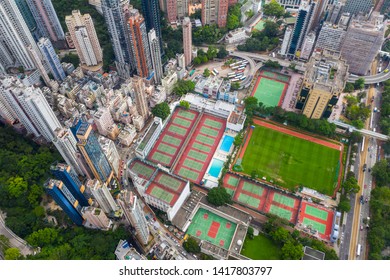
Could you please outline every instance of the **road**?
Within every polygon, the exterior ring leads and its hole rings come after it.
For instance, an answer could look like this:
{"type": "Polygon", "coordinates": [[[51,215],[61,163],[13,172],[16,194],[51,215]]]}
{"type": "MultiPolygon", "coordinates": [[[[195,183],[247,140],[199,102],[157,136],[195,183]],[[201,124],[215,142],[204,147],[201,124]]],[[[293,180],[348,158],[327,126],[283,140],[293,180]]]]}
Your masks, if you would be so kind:
{"type": "Polygon", "coordinates": [[[5,222],[3,218],[3,215],[0,210],[0,235],[3,235],[8,238],[10,243],[12,247],[17,248],[18,248],[23,256],[25,256],[33,254],[33,250],[27,243],[27,242],[22,239],[12,232],[9,228],[5,226],[5,222]]]}
{"type": "MultiPolygon", "coordinates": [[[[354,202],[355,202],[353,219],[351,231],[351,237],[349,249],[348,259],[352,260],[357,259],[365,259],[366,247],[366,232],[360,228],[363,224],[363,218],[366,218],[369,214],[368,203],[365,203],[365,200],[369,201],[372,179],[371,173],[369,171],[376,161],[376,141],[371,138],[365,137],[363,148],[360,157],[360,165],[358,171],[358,182],[361,190],[356,194],[354,202]],[[359,256],[357,256],[358,243],[362,246],[363,250],[359,256]],[[366,170],[362,169],[364,164],[368,164],[366,170]],[[361,197],[363,197],[363,203],[361,203],[361,197]]],[[[377,96],[374,99],[374,105],[379,104],[379,97],[374,86],[371,86],[368,92],[366,103],[369,105],[373,96],[377,96]]],[[[365,124],[365,129],[376,128],[378,120],[377,114],[373,112],[365,124]]],[[[371,73],[375,74],[377,67],[377,61],[375,60],[372,65],[371,73]]]]}

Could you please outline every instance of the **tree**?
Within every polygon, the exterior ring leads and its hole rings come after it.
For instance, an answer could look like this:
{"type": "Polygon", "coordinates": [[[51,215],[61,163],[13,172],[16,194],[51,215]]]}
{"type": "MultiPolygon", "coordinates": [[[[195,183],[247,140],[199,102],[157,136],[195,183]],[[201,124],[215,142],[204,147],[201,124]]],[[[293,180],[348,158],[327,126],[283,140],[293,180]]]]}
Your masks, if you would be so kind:
{"type": "Polygon", "coordinates": [[[337,208],[340,212],[349,212],[351,207],[350,205],[350,201],[349,200],[346,196],[342,196],[340,199],[340,201],[337,208]]]}
{"type": "Polygon", "coordinates": [[[188,101],[182,100],[181,100],[179,104],[180,106],[186,109],[189,109],[190,107],[190,105],[188,101]]]}
{"type": "Polygon", "coordinates": [[[244,102],[247,115],[252,115],[254,110],[257,108],[258,104],[258,99],[255,97],[250,96],[246,98],[245,97],[244,102]]]}
{"type": "Polygon", "coordinates": [[[355,90],[364,89],[364,86],[365,82],[364,78],[360,78],[358,79],[354,82],[354,86],[355,90]]]}
{"type": "Polygon", "coordinates": [[[218,50],[218,52],[217,56],[219,59],[223,59],[224,58],[229,54],[225,47],[224,46],[220,46],[218,50]]]}
{"type": "Polygon", "coordinates": [[[243,136],[240,132],[240,134],[237,134],[234,138],[233,145],[236,146],[236,147],[241,145],[243,141],[243,136]]]}
{"type": "Polygon", "coordinates": [[[197,58],[196,56],[193,60],[194,65],[196,65],[196,66],[201,64],[202,63],[201,58],[197,56],[197,58]]]}
{"type": "Polygon", "coordinates": [[[354,90],[354,84],[347,82],[345,88],[344,87],[344,92],[349,93],[353,92],[354,90]]]}
{"type": "Polygon", "coordinates": [[[190,236],[184,243],[183,246],[186,251],[190,253],[200,253],[200,248],[197,242],[194,238],[190,236]]]}
{"type": "Polygon", "coordinates": [[[248,227],[248,229],[247,234],[250,239],[253,239],[254,237],[254,229],[252,227],[248,227]]]}
{"type": "Polygon", "coordinates": [[[281,244],[283,244],[287,242],[292,239],[289,231],[281,227],[278,227],[275,231],[271,232],[271,234],[270,235],[274,242],[281,244]]]}
{"type": "Polygon", "coordinates": [[[382,160],[376,163],[372,169],[372,175],[374,178],[378,186],[388,186],[388,185],[390,182],[389,166],[387,160],[385,159],[382,160]]]}
{"type": "Polygon", "coordinates": [[[207,68],[205,68],[203,74],[204,77],[209,77],[210,75],[211,74],[209,69],[207,68]]]}
{"type": "Polygon", "coordinates": [[[278,63],[280,62],[269,60],[267,60],[264,64],[264,66],[271,68],[280,69],[282,68],[280,64],[278,63]]]}
{"type": "Polygon", "coordinates": [[[231,90],[238,90],[240,87],[240,83],[238,82],[232,82],[231,85],[231,90]]]}
{"type": "Polygon", "coordinates": [[[225,203],[229,203],[231,202],[231,198],[230,193],[229,195],[224,187],[215,187],[210,190],[207,195],[207,201],[212,204],[216,206],[221,206],[225,204],[225,203]]]}
{"type": "Polygon", "coordinates": [[[302,259],[303,255],[304,255],[303,248],[302,244],[298,244],[300,243],[294,245],[294,243],[289,241],[290,242],[286,242],[281,249],[282,254],[282,258],[285,260],[298,260],[302,259]]]}
{"type": "Polygon", "coordinates": [[[348,172],[347,177],[347,178],[342,184],[342,186],[345,192],[345,194],[356,193],[358,193],[360,189],[360,187],[356,178],[355,179],[355,174],[352,172],[348,172]]]}
{"type": "Polygon", "coordinates": [[[77,54],[71,53],[69,53],[65,55],[61,60],[61,62],[70,63],[74,65],[74,67],[78,67],[79,63],[80,65],[80,60],[77,54]]]}
{"type": "Polygon", "coordinates": [[[363,137],[361,133],[357,131],[353,131],[350,135],[350,139],[351,143],[357,143],[361,142],[363,137]]]}
{"type": "Polygon", "coordinates": [[[173,93],[177,95],[181,96],[188,93],[189,92],[193,91],[195,88],[195,84],[193,81],[189,80],[179,80],[176,84],[173,89],[173,93]]]}
{"type": "Polygon", "coordinates": [[[209,46],[209,47],[206,54],[207,54],[208,61],[209,60],[211,60],[217,57],[218,51],[218,49],[212,46],[209,46]]]}
{"type": "Polygon", "coordinates": [[[18,260],[21,256],[20,252],[18,248],[7,248],[9,249],[5,250],[5,255],[4,253],[5,260],[18,260]]]}
{"type": "Polygon", "coordinates": [[[269,38],[278,36],[279,32],[279,24],[276,23],[272,21],[268,20],[266,20],[264,25],[264,29],[262,30],[262,34],[263,34],[269,38]]]}
{"type": "Polygon", "coordinates": [[[10,196],[14,198],[18,198],[27,191],[28,186],[27,182],[21,177],[17,176],[16,177],[12,177],[8,179],[7,184],[7,189],[10,196]]]}
{"type": "Polygon", "coordinates": [[[163,120],[165,120],[170,114],[170,108],[167,102],[163,102],[159,104],[152,108],[152,114],[155,116],[159,117],[163,120]]]}
{"type": "Polygon", "coordinates": [[[55,245],[58,241],[58,230],[57,230],[53,228],[45,228],[34,232],[29,236],[25,240],[31,245],[35,247],[42,247],[48,245],[55,245]]]}
{"type": "Polygon", "coordinates": [[[235,15],[230,15],[229,17],[228,15],[226,26],[229,29],[227,30],[232,30],[238,28],[240,23],[238,17],[235,15]]]}
{"type": "Polygon", "coordinates": [[[263,11],[264,15],[270,16],[274,16],[278,18],[282,17],[285,13],[285,11],[283,7],[275,0],[272,0],[269,4],[265,4],[263,7],[263,11]]]}

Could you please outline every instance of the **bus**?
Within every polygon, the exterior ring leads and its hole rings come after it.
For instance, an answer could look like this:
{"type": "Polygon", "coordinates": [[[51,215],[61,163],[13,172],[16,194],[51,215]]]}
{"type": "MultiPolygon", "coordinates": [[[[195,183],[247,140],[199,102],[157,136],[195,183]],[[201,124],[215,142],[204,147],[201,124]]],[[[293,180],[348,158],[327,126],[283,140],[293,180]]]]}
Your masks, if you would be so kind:
{"type": "Polygon", "coordinates": [[[241,65],[236,65],[230,68],[233,70],[235,70],[239,68],[240,66],[241,65]]]}
{"type": "Polygon", "coordinates": [[[194,69],[190,71],[189,75],[190,77],[195,73],[195,69],[194,69]]]}
{"type": "Polygon", "coordinates": [[[217,76],[219,74],[219,70],[218,72],[216,68],[213,68],[213,70],[217,76]]]}
{"type": "Polygon", "coordinates": [[[241,66],[236,70],[244,70],[246,66],[241,66]]]}
{"type": "Polygon", "coordinates": [[[237,78],[241,77],[242,75],[243,77],[243,73],[238,73],[234,76],[237,78]]]}
{"type": "Polygon", "coordinates": [[[243,76],[238,79],[241,81],[242,81],[246,79],[246,76],[243,76]]]}
{"type": "Polygon", "coordinates": [[[238,82],[240,80],[237,78],[233,78],[235,79],[231,80],[231,82],[238,82]]]}
{"type": "Polygon", "coordinates": [[[214,70],[212,70],[211,73],[213,76],[216,76],[216,72],[215,74],[214,70]]]}
{"type": "Polygon", "coordinates": [[[361,252],[361,244],[359,244],[358,243],[357,248],[356,256],[360,256],[361,252]]]}
{"type": "Polygon", "coordinates": [[[235,72],[231,72],[227,74],[227,76],[231,76],[237,74],[235,72]]]}

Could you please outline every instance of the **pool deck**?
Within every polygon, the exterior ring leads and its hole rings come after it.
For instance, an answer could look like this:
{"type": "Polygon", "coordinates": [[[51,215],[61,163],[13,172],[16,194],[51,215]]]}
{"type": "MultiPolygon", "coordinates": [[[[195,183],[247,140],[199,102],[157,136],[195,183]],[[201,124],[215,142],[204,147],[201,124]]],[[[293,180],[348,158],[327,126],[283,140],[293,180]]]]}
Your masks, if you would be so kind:
{"type": "Polygon", "coordinates": [[[206,182],[205,183],[204,187],[210,188],[217,187],[218,185],[218,180],[220,176],[221,172],[217,178],[209,174],[209,172],[212,166],[212,164],[215,159],[223,161],[225,163],[227,160],[228,155],[233,151],[233,144],[232,144],[229,152],[226,152],[220,149],[224,138],[226,137],[224,136],[230,136],[234,138],[237,134],[230,132],[225,132],[221,138],[220,142],[218,144],[218,148],[215,152],[206,170],[207,170],[204,176],[202,181],[206,182]]]}

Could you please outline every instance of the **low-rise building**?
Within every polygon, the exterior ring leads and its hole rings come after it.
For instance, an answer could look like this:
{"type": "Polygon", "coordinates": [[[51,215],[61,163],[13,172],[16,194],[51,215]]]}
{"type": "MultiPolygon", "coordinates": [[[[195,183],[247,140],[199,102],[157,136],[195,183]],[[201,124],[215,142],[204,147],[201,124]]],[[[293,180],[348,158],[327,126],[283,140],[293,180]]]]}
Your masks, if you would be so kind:
{"type": "Polygon", "coordinates": [[[122,145],[129,147],[137,134],[135,126],[130,124],[131,125],[126,125],[120,132],[118,136],[118,139],[122,145]]]}
{"type": "Polygon", "coordinates": [[[223,78],[221,78],[217,76],[212,76],[212,75],[206,78],[202,76],[198,81],[195,86],[195,92],[196,92],[202,95],[207,98],[210,98],[217,99],[219,91],[220,88],[223,82],[223,78]]]}
{"type": "Polygon", "coordinates": [[[148,155],[150,151],[157,141],[157,139],[161,133],[163,127],[161,118],[155,116],[154,120],[150,126],[147,130],[139,145],[137,146],[136,151],[136,155],[144,159],[148,155]]]}
{"type": "Polygon", "coordinates": [[[228,44],[239,44],[244,43],[247,39],[251,37],[251,33],[246,31],[246,29],[244,28],[236,28],[238,29],[232,30],[226,34],[225,39],[228,44]]]}
{"type": "Polygon", "coordinates": [[[125,240],[120,240],[115,251],[116,259],[119,260],[147,260],[147,259],[144,255],[140,254],[136,251],[134,247],[133,247],[125,240]]]}
{"type": "Polygon", "coordinates": [[[164,89],[166,93],[166,95],[170,95],[173,91],[173,89],[178,80],[178,76],[176,71],[172,70],[169,70],[166,75],[162,78],[161,82],[164,89]]]}

